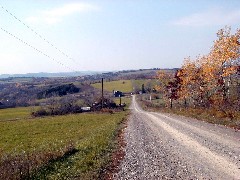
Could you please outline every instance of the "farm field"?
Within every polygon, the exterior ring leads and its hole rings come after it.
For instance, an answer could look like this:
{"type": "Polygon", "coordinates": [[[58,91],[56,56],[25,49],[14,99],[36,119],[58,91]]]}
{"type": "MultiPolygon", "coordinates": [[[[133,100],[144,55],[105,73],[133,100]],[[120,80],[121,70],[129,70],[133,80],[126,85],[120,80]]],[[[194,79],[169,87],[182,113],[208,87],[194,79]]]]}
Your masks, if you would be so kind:
{"type": "MultiPolygon", "coordinates": [[[[18,115],[23,111],[25,115],[19,120],[13,121],[0,121],[0,130],[1,134],[0,139],[0,154],[2,161],[6,155],[16,156],[19,154],[35,154],[36,156],[39,154],[53,153],[59,151],[63,151],[63,149],[71,143],[74,148],[74,153],[64,158],[58,158],[44,166],[41,166],[37,173],[35,173],[30,177],[40,179],[45,178],[49,179],[76,178],[90,179],[98,177],[100,170],[105,164],[109,160],[109,156],[114,145],[114,137],[121,122],[125,117],[128,111],[116,112],[114,114],[102,113],[86,113],[72,115],[49,117],[29,119],[24,119],[27,115],[26,111],[18,108],[15,114],[15,118],[20,116],[18,115]]],[[[3,117],[2,115],[1,120],[9,118],[9,116],[3,117]]],[[[4,110],[0,110],[0,114],[3,114],[4,110]]],[[[14,118],[14,114],[13,116],[10,118],[14,118]]]]}
{"type": "MultiPolygon", "coordinates": [[[[120,80],[116,81],[104,82],[104,90],[111,92],[114,90],[116,90],[124,92],[132,92],[132,85],[131,80],[120,80]]],[[[96,83],[91,85],[95,88],[101,89],[102,87],[101,83],[96,83]]]]}
{"type": "Polygon", "coordinates": [[[141,90],[142,86],[143,83],[146,91],[149,87],[151,89],[153,88],[158,84],[158,80],[154,79],[139,79],[137,80],[132,80],[132,85],[134,89],[136,89],[141,90]]]}
{"type": "MultiPolygon", "coordinates": [[[[158,83],[157,80],[153,79],[141,79],[137,80],[120,80],[116,81],[104,82],[104,90],[111,92],[114,90],[118,90],[124,92],[131,92],[135,89],[137,89],[141,90],[143,83],[145,86],[145,88],[149,87],[154,88],[157,83],[158,83]]],[[[91,85],[96,88],[101,89],[101,83],[96,83],[94,84],[91,85]]]]}
{"type": "Polygon", "coordinates": [[[0,109],[0,121],[10,120],[14,120],[21,119],[29,118],[31,117],[30,113],[31,115],[32,108],[30,107],[19,107],[15,108],[10,108],[4,109],[0,109]]]}

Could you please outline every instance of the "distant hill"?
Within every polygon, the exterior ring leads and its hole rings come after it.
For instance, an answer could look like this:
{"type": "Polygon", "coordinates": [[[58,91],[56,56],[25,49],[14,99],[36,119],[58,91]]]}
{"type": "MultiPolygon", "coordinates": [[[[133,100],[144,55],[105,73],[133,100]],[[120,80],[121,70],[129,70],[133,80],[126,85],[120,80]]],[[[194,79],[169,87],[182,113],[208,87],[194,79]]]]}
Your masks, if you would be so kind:
{"type": "Polygon", "coordinates": [[[78,72],[67,72],[51,73],[47,73],[43,72],[37,73],[18,74],[2,74],[1,73],[0,78],[19,77],[67,77],[78,76],[91,75],[104,73],[101,71],[102,72],[98,71],[80,71],[78,72]]]}
{"type": "MultiPolygon", "coordinates": [[[[0,79],[11,78],[30,78],[34,77],[35,78],[48,78],[65,77],[69,77],[86,76],[90,76],[93,78],[91,79],[108,78],[119,77],[124,78],[124,77],[129,79],[130,78],[134,79],[135,78],[143,78],[152,77],[156,75],[156,72],[160,70],[160,68],[153,68],[149,69],[144,69],[132,70],[112,71],[87,71],[69,72],[49,73],[42,72],[38,73],[17,74],[2,74],[0,75],[0,79]]],[[[170,69],[169,69],[166,68],[161,70],[171,71],[175,71],[179,69],[178,68],[174,68],[170,69]]]]}

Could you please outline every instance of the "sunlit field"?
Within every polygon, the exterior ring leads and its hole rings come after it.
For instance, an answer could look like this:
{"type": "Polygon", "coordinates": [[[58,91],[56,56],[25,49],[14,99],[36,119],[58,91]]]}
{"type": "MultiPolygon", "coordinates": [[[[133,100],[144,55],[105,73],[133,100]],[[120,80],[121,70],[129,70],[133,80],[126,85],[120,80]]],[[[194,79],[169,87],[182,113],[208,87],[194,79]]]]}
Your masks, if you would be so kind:
{"type": "Polygon", "coordinates": [[[0,121],[11,120],[15,120],[29,118],[32,116],[30,115],[32,110],[34,109],[30,107],[19,107],[17,108],[12,108],[4,109],[0,109],[0,121]]]}
{"type": "MultiPolygon", "coordinates": [[[[132,90],[132,85],[131,80],[120,80],[116,81],[104,82],[104,90],[111,92],[114,90],[116,90],[124,92],[132,92],[133,88],[132,90]]],[[[94,87],[100,89],[102,88],[102,84],[100,83],[96,83],[91,85],[94,87]]]]}
{"type": "MultiPolygon", "coordinates": [[[[94,113],[51,117],[28,119],[23,119],[29,115],[25,113],[20,120],[12,121],[0,121],[0,130],[1,134],[0,139],[0,150],[1,160],[0,168],[2,171],[0,177],[4,177],[2,173],[8,174],[8,168],[6,168],[6,164],[10,167],[10,161],[16,161],[16,156],[19,163],[30,160],[38,165],[26,165],[27,167],[31,166],[32,169],[29,175],[23,169],[21,173],[18,169],[12,177],[18,178],[22,172],[25,176],[25,178],[48,178],[50,179],[73,178],[77,177],[90,179],[99,177],[100,168],[109,160],[109,155],[114,145],[114,137],[121,121],[123,120],[127,113],[127,111],[117,112],[112,114],[102,113],[92,114],[94,113]]],[[[15,115],[17,116],[12,115],[11,118],[19,117],[20,112],[24,112],[21,108],[17,108],[15,115]]],[[[0,110],[1,114],[8,111],[12,110],[0,110]]],[[[7,119],[7,117],[2,116],[1,119],[7,119]]]]}

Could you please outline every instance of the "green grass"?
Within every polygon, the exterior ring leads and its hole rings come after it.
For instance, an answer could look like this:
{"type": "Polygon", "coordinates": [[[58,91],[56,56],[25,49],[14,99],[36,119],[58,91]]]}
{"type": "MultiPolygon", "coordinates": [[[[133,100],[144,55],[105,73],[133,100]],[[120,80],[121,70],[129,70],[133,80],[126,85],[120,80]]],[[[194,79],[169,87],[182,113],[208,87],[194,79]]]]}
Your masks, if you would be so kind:
{"type": "Polygon", "coordinates": [[[32,108],[30,107],[20,107],[16,108],[12,108],[4,109],[0,109],[0,121],[11,120],[15,120],[20,119],[29,118],[31,117],[30,113],[31,115],[32,108]]]}
{"type": "MultiPolygon", "coordinates": [[[[116,90],[124,92],[132,92],[133,88],[132,90],[132,85],[131,80],[120,80],[116,81],[104,82],[104,90],[111,92],[114,90],[116,90]]],[[[99,89],[103,88],[102,87],[101,83],[96,83],[91,85],[94,86],[92,87],[99,89]]]]}
{"type": "Polygon", "coordinates": [[[90,113],[86,114],[82,114],[41,118],[31,119],[24,119],[16,121],[0,121],[0,130],[1,134],[0,139],[0,154],[18,154],[25,151],[30,152],[38,152],[47,151],[50,149],[58,149],[64,146],[70,141],[74,142],[77,150],[75,154],[63,159],[54,161],[49,164],[45,167],[39,170],[38,174],[35,174],[35,178],[40,179],[44,178],[49,179],[69,179],[73,178],[82,179],[94,179],[97,177],[102,166],[106,165],[109,156],[114,145],[114,137],[121,122],[126,115],[127,111],[122,112],[117,112],[113,114],[105,114],[101,113],[97,114],[90,113]]]}
{"type": "MultiPolygon", "coordinates": [[[[145,88],[145,89],[150,88],[154,88],[158,83],[156,79],[141,79],[137,80],[120,80],[116,81],[104,82],[104,90],[111,92],[114,90],[118,90],[124,92],[131,92],[133,91],[133,87],[140,90],[142,89],[142,84],[144,84],[145,88]]],[[[91,85],[95,88],[101,89],[102,86],[101,83],[96,83],[91,85]]]]}
{"type": "Polygon", "coordinates": [[[145,87],[145,91],[148,87],[149,88],[153,89],[158,83],[158,80],[156,79],[140,79],[136,80],[132,80],[133,87],[134,87],[141,90],[142,89],[142,85],[143,83],[145,87]]]}

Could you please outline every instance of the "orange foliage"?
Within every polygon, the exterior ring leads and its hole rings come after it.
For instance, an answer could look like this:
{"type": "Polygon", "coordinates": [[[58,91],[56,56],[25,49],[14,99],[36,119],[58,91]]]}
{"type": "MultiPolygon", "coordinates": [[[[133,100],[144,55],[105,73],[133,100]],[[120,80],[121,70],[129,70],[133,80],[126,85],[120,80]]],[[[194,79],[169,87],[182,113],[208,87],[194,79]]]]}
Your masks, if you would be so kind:
{"type": "Polygon", "coordinates": [[[209,103],[216,104],[220,105],[227,101],[229,90],[229,86],[231,83],[231,77],[237,73],[237,68],[240,61],[240,42],[239,44],[240,36],[240,29],[235,34],[231,34],[231,27],[226,27],[218,31],[217,35],[218,39],[215,41],[210,53],[204,56],[200,56],[195,59],[197,60],[191,60],[190,57],[185,59],[180,71],[178,75],[181,80],[181,87],[178,95],[182,98],[186,98],[195,100],[203,102],[207,100],[209,103]]]}

